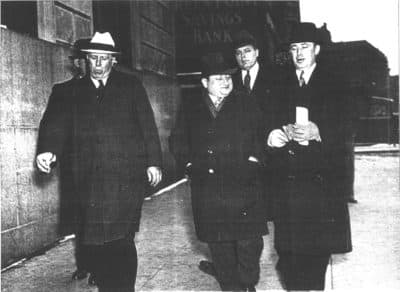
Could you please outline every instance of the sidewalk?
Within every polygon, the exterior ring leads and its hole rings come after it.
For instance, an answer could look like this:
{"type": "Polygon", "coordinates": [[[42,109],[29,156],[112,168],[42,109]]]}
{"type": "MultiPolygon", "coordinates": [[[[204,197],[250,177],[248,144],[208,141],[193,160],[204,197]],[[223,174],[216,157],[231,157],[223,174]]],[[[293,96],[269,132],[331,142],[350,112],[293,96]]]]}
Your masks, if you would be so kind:
{"type": "MultiPolygon", "coordinates": [[[[400,290],[400,206],[399,183],[399,158],[394,155],[383,155],[374,154],[364,155],[356,154],[356,170],[355,193],[359,204],[350,204],[354,252],[344,255],[335,255],[328,269],[326,290],[345,291],[353,290],[368,291],[400,290]]],[[[188,290],[195,291],[219,289],[217,282],[211,277],[200,272],[197,267],[199,260],[210,257],[206,245],[198,241],[194,233],[191,211],[189,190],[187,184],[183,184],[144,203],[141,229],[136,238],[139,260],[139,266],[136,287],[136,291],[165,290],[188,290]]],[[[71,274],[75,270],[73,240],[69,240],[58,245],[44,254],[24,262],[19,266],[1,274],[2,291],[20,292],[97,291],[96,287],[89,287],[86,280],[72,281],[71,274]]],[[[264,237],[264,248],[261,264],[261,279],[256,288],[260,290],[282,290],[275,269],[277,257],[273,247],[273,234],[264,237]]],[[[271,232],[274,226],[270,224],[271,232]]]]}

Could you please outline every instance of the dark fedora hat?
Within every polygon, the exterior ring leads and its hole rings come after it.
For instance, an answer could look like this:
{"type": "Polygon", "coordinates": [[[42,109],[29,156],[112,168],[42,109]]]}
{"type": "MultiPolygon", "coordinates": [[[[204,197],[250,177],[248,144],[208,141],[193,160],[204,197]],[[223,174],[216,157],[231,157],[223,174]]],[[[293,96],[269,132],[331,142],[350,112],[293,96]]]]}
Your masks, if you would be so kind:
{"type": "Polygon", "coordinates": [[[257,48],[257,42],[253,35],[251,34],[246,30],[241,30],[233,34],[233,49],[235,50],[239,48],[244,46],[251,45],[255,48],[257,48]]]}
{"type": "Polygon", "coordinates": [[[319,31],[314,23],[308,22],[301,22],[303,23],[299,23],[294,26],[288,40],[287,44],[305,42],[313,42],[319,44],[321,44],[321,39],[319,31]]]}
{"type": "Polygon", "coordinates": [[[88,44],[88,46],[82,49],[82,51],[90,53],[101,53],[116,54],[120,54],[119,50],[116,46],[114,41],[110,33],[108,32],[101,33],[96,31],[94,35],[88,44]]]}
{"type": "Polygon", "coordinates": [[[202,73],[200,77],[205,78],[211,75],[230,75],[236,72],[237,68],[232,68],[226,61],[222,53],[218,52],[211,52],[213,53],[209,53],[201,58],[201,65],[202,73]]]}
{"type": "Polygon", "coordinates": [[[72,48],[72,53],[69,57],[71,60],[76,59],[85,58],[86,53],[83,52],[82,49],[87,47],[90,41],[90,38],[83,38],[75,41],[72,48]]]}

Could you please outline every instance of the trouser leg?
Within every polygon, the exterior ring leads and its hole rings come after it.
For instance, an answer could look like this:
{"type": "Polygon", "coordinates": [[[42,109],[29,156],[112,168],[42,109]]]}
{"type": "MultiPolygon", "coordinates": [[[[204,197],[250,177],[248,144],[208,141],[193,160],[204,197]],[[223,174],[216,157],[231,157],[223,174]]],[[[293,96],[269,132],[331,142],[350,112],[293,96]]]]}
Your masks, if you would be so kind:
{"type": "Polygon", "coordinates": [[[134,291],[137,272],[137,253],[134,241],[131,237],[130,239],[124,239],[112,241],[100,246],[95,246],[95,250],[92,254],[92,269],[100,292],[130,292],[134,291]]]}
{"type": "Polygon", "coordinates": [[[235,241],[225,241],[223,242],[213,242],[208,244],[216,272],[216,277],[220,285],[222,291],[240,291],[241,289],[237,266],[237,259],[235,241]]]}
{"type": "Polygon", "coordinates": [[[282,278],[285,288],[289,290],[324,290],[325,284],[325,276],[330,256],[329,254],[325,255],[301,255],[286,253],[279,253],[278,268],[282,278]]]}
{"type": "Polygon", "coordinates": [[[239,291],[254,287],[258,283],[260,271],[260,259],[263,247],[263,240],[261,236],[256,238],[243,240],[209,243],[209,246],[212,258],[217,275],[217,279],[223,291],[239,291]]]}
{"type": "Polygon", "coordinates": [[[260,259],[264,245],[262,237],[257,237],[257,238],[242,240],[238,240],[237,243],[238,270],[240,281],[244,288],[250,288],[254,287],[258,283],[260,274],[260,259]]]}

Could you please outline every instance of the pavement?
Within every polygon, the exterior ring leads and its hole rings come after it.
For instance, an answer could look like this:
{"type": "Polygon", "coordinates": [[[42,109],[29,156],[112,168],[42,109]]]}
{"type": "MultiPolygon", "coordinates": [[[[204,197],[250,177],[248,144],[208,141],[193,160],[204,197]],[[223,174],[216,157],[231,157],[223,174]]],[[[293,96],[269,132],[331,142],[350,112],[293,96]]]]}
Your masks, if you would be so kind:
{"type": "MultiPolygon", "coordinates": [[[[399,178],[399,159],[397,153],[355,154],[355,194],[358,204],[349,204],[351,216],[353,243],[353,252],[333,256],[326,275],[326,290],[343,291],[400,291],[400,213],[399,178]]],[[[198,271],[198,261],[210,257],[206,244],[198,241],[195,236],[190,203],[190,189],[187,183],[183,183],[158,195],[144,203],[141,229],[135,238],[139,257],[139,263],[136,287],[137,291],[207,291],[220,290],[215,278],[198,271]]],[[[25,261],[1,273],[2,284],[1,291],[19,292],[23,291],[36,292],[81,291],[86,292],[97,291],[96,287],[88,286],[87,279],[72,281],[71,276],[75,269],[74,258],[74,239],[69,239],[58,244],[43,254],[25,261]]],[[[262,254],[260,281],[256,287],[258,291],[265,290],[283,290],[274,267],[278,257],[273,247],[273,232],[264,238],[264,249],[262,254]]],[[[273,225],[269,223],[270,230],[273,231],[273,225]]]]}

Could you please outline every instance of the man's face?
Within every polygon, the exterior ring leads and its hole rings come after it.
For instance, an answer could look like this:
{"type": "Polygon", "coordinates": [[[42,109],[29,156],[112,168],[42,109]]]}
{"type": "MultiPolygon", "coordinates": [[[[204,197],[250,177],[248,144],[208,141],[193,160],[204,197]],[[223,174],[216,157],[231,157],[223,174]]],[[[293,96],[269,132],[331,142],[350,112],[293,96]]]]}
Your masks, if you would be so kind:
{"type": "Polygon", "coordinates": [[[313,65],[316,61],[316,57],[319,53],[320,49],[320,46],[312,42],[301,42],[299,43],[294,43],[290,44],[290,46],[289,50],[291,54],[293,62],[297,70],[298,69],[306,69],[313,65]]]}
{"type": "Polygon", "coordinates": [[[248,70],[253,67],[256,62],[259,55],[259,50],[253,47],[255,46],[252,45],[246,45],[235,50],[235,57],[239,67],[243,70],[248,70]]]}
{"type": "Polygon", "coordinates": [[[214,96],[220,97],[224,97],[228,96],[231,92],[233,88],[233,85],[231,75],[224,74],[222,75],[211,75],[207,78],[202,78],[202,82],[203,86],[207,89],[208,93],[214,96]]]}
{"type": "Polygon", "coordinates": [[[90,74],[92,78],[97,79],[103,79],[109,76],[110,73],[112,68],[113,64],[115,58],[110,54],[104,53],[89,53],[87,57],[89,64],[90,74]]]}

